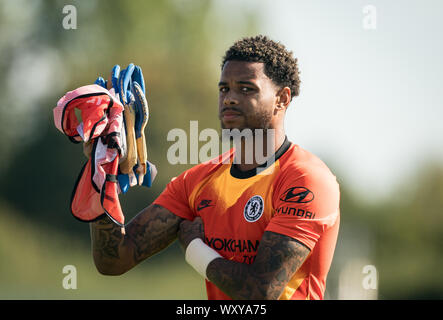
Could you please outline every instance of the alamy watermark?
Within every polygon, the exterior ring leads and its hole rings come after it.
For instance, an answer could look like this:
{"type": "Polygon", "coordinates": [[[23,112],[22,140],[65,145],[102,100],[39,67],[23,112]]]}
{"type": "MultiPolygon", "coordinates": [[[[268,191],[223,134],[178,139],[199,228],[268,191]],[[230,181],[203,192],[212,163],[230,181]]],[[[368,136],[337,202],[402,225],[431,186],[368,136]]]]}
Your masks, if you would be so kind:
{"type": "MultiPolygon", "coordinates": [[[[170,164],[195,164],[209,161],[215,164],[220,163],[227,164],[231,163],[238,164],[258,164],[257,173],[264,173],[266,169],[275,161],[275,129],[222,129],[221,132],[211,128],[207,128],[199,132],[198,121],[190,121],[189,137],[185,130],[178,128],[171,129],[167,135],[167,141],[174,142],[169,148],[167,152],[167,159],[170,164]],[[219,157],[220,154],[224,154],[229,151],[233,146],[235,150],[232,160],[230,157],[219,157]],[[199,145],[201,142],[205,142],[200,148],[199,145]]],[[[267,175],[273,170],[266,170],[267,175]]]]}
{"type": "Polygon", "coordinates": [[[364,30],[376,30],[377,26],[377,10],[375,6],[373,5],[367,5],[363,7],[362,11],[363,15],[362,26],[364,30]]]}
{"type": "Polygon", "coordinates": [[[73,5],[65,5],[62,10],[62,13],[65,15],[62,21],[62,25],[65,30],[76,29],[77,29],[77,8],[73,5]]]}
{"type": "Polygon", "coordinates": [[[377,270],[375,266],[373,265],[365,265],[362,270],[362,274],[366,274],[366,276],[364,276],[362,281],[362,285],[365,290],[376,290],[378,286],[378,281],[377,270]]]}
{"type": "Polygon", "coordinates": [[[62,283],[62,287],[66,290],[76,290],[77,288],[77,270],[75,266],[73,265],[65,265],[62,270],[63,274],[68,274],[63,278],[62,283]]]}

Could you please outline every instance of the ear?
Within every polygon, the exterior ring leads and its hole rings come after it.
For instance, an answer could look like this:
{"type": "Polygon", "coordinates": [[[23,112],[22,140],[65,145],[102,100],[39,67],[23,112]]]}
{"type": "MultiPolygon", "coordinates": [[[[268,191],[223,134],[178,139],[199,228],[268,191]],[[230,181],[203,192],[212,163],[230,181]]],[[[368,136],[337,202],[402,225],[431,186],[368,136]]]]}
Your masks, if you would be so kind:
{"type": "Polygon", "coordinates": [[[277,108],[286,109],[289,105],[291,101],[291,91],[289,87],[283,87],[278,91],[276,96],[277,100],[277,108]]]}

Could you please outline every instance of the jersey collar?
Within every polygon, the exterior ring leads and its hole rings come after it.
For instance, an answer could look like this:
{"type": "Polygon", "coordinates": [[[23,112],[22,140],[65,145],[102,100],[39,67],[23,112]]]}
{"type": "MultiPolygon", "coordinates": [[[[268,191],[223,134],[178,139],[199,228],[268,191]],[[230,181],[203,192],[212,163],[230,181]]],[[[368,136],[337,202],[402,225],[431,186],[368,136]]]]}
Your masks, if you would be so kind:
{"type": "Polygon", "coordinates": [[[250,178],[256,175],[258,171],[257,168],[263,169],[263,170],[267,168],[277,161],[290,147],[291,143],[288,139],[286,135],[283,143],[280,147],[275,153],[273,159],[273,161],[266,162],[253,169],[248,170],[246,171],[242,171],[238,168],[236,164],[231,164],[230,172],[231,176],[232,176],[239,179],[245,179],[250,178]]]}

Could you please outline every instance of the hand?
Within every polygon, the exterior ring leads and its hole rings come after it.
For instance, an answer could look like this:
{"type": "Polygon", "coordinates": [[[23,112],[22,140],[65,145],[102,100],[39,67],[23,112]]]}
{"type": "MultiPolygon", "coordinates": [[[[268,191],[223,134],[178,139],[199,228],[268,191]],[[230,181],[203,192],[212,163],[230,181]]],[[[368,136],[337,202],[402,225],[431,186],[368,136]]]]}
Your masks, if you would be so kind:
{"type": "Polygon", "coordinates": [[[193,221],[187,220],[185,220],[181,222],[179,230],[178,235],[179,240],[185,251],[190,242],[196,238],[201,238],[204,242],[204,229],[202,220],[200,217],[196,217],[193,221]]]}
{"type": "MultiPolygon", "coordinates": [[[[105,81],[102,77],[98,77],[95,83],[109,90],[113,88],[116,95],[124,107],[124,120],[126,136],[126,141],[125,152],[119,161],[119,165],[121,173],[119,177],[120,188],[123,193],[127,191],[129,187],[136,184],[141,185],[150,186],[153,179],[148,171],[150,167],[148,163],[147,156],[146,140],[144,131],[149,118],[149,110],[147,101],[145,96],[146,92],[145,87],[145,83],[142,70],[139,66],[130,63],[127,68],[121,69],[119,65],[113,65],[109,79],[105,81]],[[147,174],[151,178],[144,181],[147,174]]],[[[84,154],[90,158],[90,146],[84,145],[84,154]]]]}
{"type": "Polygon", "coordinates": [[[145,91],[143,75],[140,67],[130,63],[127,68],[121,70],[120,65],[114,65],[111,71],[109,79],[105,80],[100,76],[96,79],[95,84],[99,85],[108,90],[114,88],[116,94],[119,94],[120,100],[124,105],[128,104],[134,101],[134,95],[131,91],[131,85],[132,81],[138,82],[142,89],[144,94],[145,91]]]}

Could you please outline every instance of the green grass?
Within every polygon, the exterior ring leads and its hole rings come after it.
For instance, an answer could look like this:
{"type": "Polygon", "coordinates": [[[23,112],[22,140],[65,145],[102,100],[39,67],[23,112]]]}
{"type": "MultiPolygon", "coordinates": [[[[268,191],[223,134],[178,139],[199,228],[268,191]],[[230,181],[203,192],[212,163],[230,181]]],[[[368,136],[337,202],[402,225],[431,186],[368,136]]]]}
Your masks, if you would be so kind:
{"type": "MultiPolygon", "coordinates": [[[[71,238],[64,235],[62,230],[55,230],[38,228],[6,205],[0,204],[1,219],[0,224],[0,299],[154,299],[158,300],[169,299],[206,299],[204,281],[184,260],[183,254],[177,243],[173,244],[163,252],[145,261],[126,274],[119,276],[102,276],[96,270],[92,260],[90,245],[86,245],[81,239],[71,238]],[[64,278],[69,274],[63,274],[63,268],[66,264],[76,266],[77,276],[77,289],[65,290],[62,284],[64,278]]],[[[73,219],[72,223],[81,223],[73,219]]]]}

